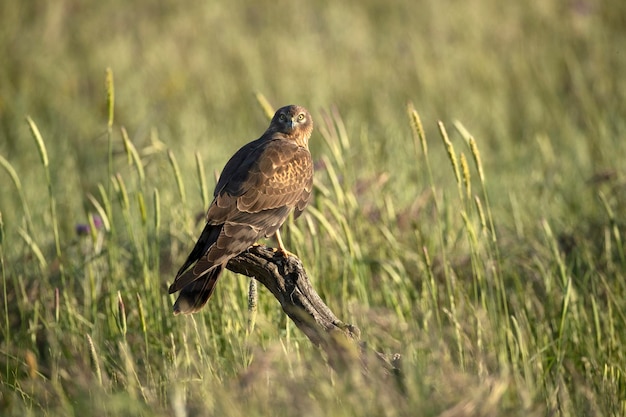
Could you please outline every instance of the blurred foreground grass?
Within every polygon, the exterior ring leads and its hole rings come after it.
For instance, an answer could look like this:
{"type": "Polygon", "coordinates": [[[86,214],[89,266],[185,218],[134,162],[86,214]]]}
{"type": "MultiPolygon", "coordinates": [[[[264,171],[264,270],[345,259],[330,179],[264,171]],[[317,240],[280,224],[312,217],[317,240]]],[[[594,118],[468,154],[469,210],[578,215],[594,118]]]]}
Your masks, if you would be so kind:
{"type": "Polygon", "coordinates": [[[227,5],[210,2],[5,2],[0,5],[0,52],[6,57],[0,78],[0,256],[3,296],[0,353],[0,410],[2,415],[422,415],[426,416],[501,415],[625,415],[626,257],[624,242],[626,98],[625,7],[620,1],[548,1],[535,5],[495,2],[370,2],[231,2],[227,5]],[[287,246],[301,257],[318,291],[340,318],[360,326],[364,340],[380,351],[403,355],[404,387],[398,387],[371,362],[368,373],[335,374],[308,341],[287,321],[275,301],[261,288],[256,327],[248,333],[247,279],[226,273],[205,312],[191,317],[173,317],[166,288],[200,229],[195,217],[206,207],[217,171],[233,151],[262,132],[268,122],[253,94],[261,90],[275,107],[293,102],[309,107],[317,124],[311,147],[317,164],[315,201],[299,222],[288,226],[287,246]],[[103,81],[106,67],[115,77],[115,112],[111,119],[103,81]],[[411,100],[424,122],[421,136],[416,112],[405,110],[411,100]]]}

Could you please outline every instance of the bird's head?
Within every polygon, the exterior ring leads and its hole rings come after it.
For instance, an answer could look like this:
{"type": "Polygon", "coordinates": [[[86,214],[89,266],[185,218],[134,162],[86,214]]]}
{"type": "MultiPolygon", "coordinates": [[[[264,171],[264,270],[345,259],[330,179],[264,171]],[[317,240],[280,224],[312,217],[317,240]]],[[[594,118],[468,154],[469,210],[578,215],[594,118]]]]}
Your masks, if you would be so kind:
{"type": "Polygon", "coordinates": [[[300,145],[306,147],[312,132],[313,126],[313,122],[310,114],[306,108],[295,105],[290,105],[280,108],[274,115],[270,124],[269,130],[286,135],[288,138],[293,140],[300,145]]]}

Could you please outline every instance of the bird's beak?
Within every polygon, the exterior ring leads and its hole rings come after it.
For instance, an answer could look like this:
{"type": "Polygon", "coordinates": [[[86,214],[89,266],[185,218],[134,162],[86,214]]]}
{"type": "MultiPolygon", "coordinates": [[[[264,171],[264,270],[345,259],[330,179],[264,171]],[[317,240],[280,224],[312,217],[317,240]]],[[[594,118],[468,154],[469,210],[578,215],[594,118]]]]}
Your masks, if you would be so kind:
{"type": "Polygon", "coordinates": [[[294,120],[295,119],[290,119],[287,126],[288,126],[289,130],[294,130],[296,123],[294,120]]]}

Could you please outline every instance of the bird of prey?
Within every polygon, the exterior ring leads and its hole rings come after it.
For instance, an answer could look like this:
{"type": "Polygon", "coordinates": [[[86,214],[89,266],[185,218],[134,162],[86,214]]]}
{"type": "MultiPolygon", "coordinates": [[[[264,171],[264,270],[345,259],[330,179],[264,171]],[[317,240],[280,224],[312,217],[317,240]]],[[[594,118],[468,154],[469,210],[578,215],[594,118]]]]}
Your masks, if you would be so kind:
{"type": "Polygon", "coordinates": [[[281,107],[274,115],[268,128],[260,138],[245,145],[234,154],[225,166],[214,190],[214,197],[206,216],[206,225],[195,246],[178,272],[169,290],[170,294],[181,291],[173,307],[174,314],[196,312],[206,303],[213,292],[217,279],[229,260],[247,249],[261,238],[276,235],[280,251],[286,256],[290,253],[285,250],[278,230],[293,209],[295,219],[302,213],[311,198],[313,179],[313,164],[308,144],[313,128],[312,118],[305,108],[295,105],[281,107]]]}

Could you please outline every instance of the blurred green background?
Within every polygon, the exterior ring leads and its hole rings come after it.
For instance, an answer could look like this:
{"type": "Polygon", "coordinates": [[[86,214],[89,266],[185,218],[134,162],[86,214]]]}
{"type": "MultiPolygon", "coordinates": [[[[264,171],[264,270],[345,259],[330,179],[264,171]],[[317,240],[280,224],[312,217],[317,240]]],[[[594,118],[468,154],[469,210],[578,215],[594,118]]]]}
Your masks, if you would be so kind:
{"type": "Polygon", "coordinates": [[[625,410],[626,264],[624,242],[626,198],[626,2],[619,0],[548,0],[539,2],[366,0],[362,1],[119,1],[36,0],[0,2],[0,154],[14,170],[23,189],[24,203],[5,163],[0,171],[1,257],[5,288],[1,406],[14,415],[45,410],[60,415],[92,408],[102,414],[182,415],[178,395],[198,401],[189,414],[253,415],[269,405],[291,416],[299,413],[289,401],[289,389],[306,391],[314,384],[312,415],[411,415],[418,406],[423,415],[566,415],[618,415],[625,410]],[[317,125],[309,146],[319,166],[314,213],[297,222],[290,239],[326,301],[340,316],[361,326],[365,338],[405,354],[411,401],[371,405],[365,398],[394,398],[384,383],[355,393],[322,371],[305,372],[314,352],[267,295],[259,308],[266,319],[251,346],[243,346],[246,284],[224,278],[208,308],[191,323],[169,317],[170,300],[163,291],[201,228],[192,219],[204,209],[194,155],[201,155],[210,193],[214,175],[237,148],[259,136],[269,123],[256,94],[264,96],[274,108],[295,103],[309,108],[317,125]],[[470,162],[474,193],[492,213],[499,240],[492,245],[487,232],[472,244],[473,223],[479,229],[478,213],[457,192],[454,175],[436,122],[443,121],[458,152],[473,161],[460,132],[461,125],[476,138],[486,177],[484,190],[470,162]],[[104,242],[108,269],[93,264],[76,245],[75,227],[96,211],[88,196],[100,201],[112,189],[109,175],[120,172],[132,197],[130,209],[114,199],[118,232],[104,242]],[[236,405],[244,390],[234,380],[252,364],[256,345],[276,359],[297,352],[299,361],[277,369],[297,380],[236,405]],[[140,293],[151,318],[140,349],[128,339],[116,349],[117,291],[130,303],[140,293]],[[162,359],[194,337],[206,344],[206,358],[183,370],[162,359]],[[48,317],[60,273],[79,288],[85,276],[100,284],[75,292],[68,285],[60,319],[48,317]],[[51,216],[48,182],[25,117],[30,115],[43,136],[50,162],[50,191],[57,216],[51,216]],[[424,155],[412,132],[406,106],[410,101],[421,115],[430,153],[424,155]],[[145,182],[136,179],[121,138],[122,126],[137,149],[146,174],[145,182]],[[114,74],[115,108],[112,137],[107,132],[105,69],[114,74]],[[153,190],[158,190],[161,222],[151,230],[134,201],[144,197],[150,219],[155,216],[153,190]],[[41,368],[60,369],[78,379],[51,371],[29,386],[29,355],[33,351],[41,368]],[[102,391],[95,388],[93,352],[102,352],[103,371],[113,382],[99,381],[102,391]],[[187,197],[182,201],[167,151],[176,158],[187,197]],[[441,296],[430,297],[424,284],[429,273],[441,296]],[[62,256],[56,256],[52,223],[58,225],[62,256]],[[134,397],[130,376],[135,371],[143,395],[134,397]],[[40,248],[47,265],[38,269],[34,247],[40,248]],[[206,390],[218,390],[224,401],[202,397],[206,390]],[[127,343],[137,362],[122,355],[127,343]],[[113,146],[112,172],[108,160],[109,144],[113,146]],[[32,283],[50,291],[29,291],[32,283]],[[31,230],[23,206],[30,207],[31,230]]]}
{"type": "Polygon", "coordinates": [[[315,112],[335,105],[347,121],[367,131],[371,146],[396,149],[409,133],[403,110],[410,99],[431,129],[435,120],[461,120],[482,145],[488,162],[504,171],[514,163],[531,163],[538,155],[537,138],[545,135],[562,156],[576,160],[584,175],[611,164],[612,147],[622,147],[624,105],[624,7],[619,1],[549,1],[533,6],[492,1],[462,2],[265,2],[251,5],[246,2],[154,2],[34,2],[2,4],[1,52],[4,59],[0,82],[0,110],[3,138],[0,151],[17,166],[28,166],[27,154],[33,155],[23,118],[30,113],[50,141],[52,158],[76,167],[85,188],[96,180],[94,165],[102,161],[104,115],[104,69],[111,66],[116,78],[116,123],[127,127],[132,139],[141,144],[153,127],[172,149],[202,150],[210,165],[222,163],[223,155],[257,135],[266,121],[254,104],[253,93],[262,92],[274,106],[298,102],[315,112]]]}
{"type": "MultiPolygon", "coordinates": [[[[28,184],[40,173],[29,169],[36,157],[23,117],[31,114],[49,142],[51,160],[64,167],[57,171],[57,188],[67,189],[61,202],[68,213],[76,214],[71,192],[89,190],[101,177],[99,170],[105,148],[104,70],[110,66],[116,79],[116,124],[126,127],[132,140],[141,148],[152,130],[185,161],[197,150],[204,152],[207,166],[220,169],[225,156],[238,146],[258,136],[266,123],[254,99],[255,92],[263,93],[275,107],[294,102],[308,107],[315,113],[335,105],[356,135],[366,134],[368,145],[381,151],[380,169],[408,170],[414,162],[404,156],[411,143],[404,108],[412,100],[429,130],[436,131],[436,121],[460,120],[478,140],[488,166],[498,170],[498,177],[511,178],[502,189],[541,186],[550,174],[538,168],[542,143],[549,143],[556,156],[555,168],[575,166],[580,183],[597,171],[613,167],[624,148],[622,137],[626,110],[624,70],[625,7],[618,1],[547,1],[537,5],[509,4],[487,0],[468,3],[451,1],[437,2],[242,2],[114,2],[97,3],[72,1],[5,3],[1,7],[0,49],[4,60],[0,81],[1,154],[11,161],[28,184]]],[[[15,211],[3,186],[1,204],[6,217],[15,211]]],[[[312,147],[319,156],[320,149],[314,138],[312,147]]]]}

